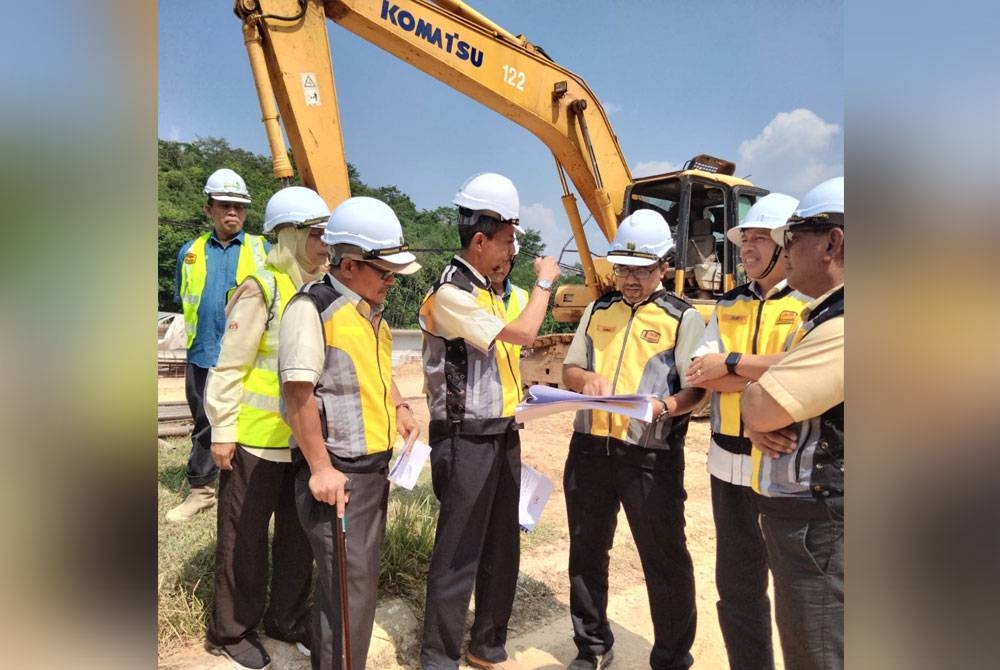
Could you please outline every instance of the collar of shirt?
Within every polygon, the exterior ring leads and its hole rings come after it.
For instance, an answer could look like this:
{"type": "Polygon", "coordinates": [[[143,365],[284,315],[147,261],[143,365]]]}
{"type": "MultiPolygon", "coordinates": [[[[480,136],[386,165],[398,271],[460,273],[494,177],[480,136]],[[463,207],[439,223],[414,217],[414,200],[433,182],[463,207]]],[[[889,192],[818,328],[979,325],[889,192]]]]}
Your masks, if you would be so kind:
{"type": "Polygon", "coordinates": [[[645,299],[637,303],[631,303],[622,296],[622,301],[631,308],[635,309],[637,307],[653,301],[655,299],[660,295],[664,293],[665,289],[661,288],[655,290],[645,299]]]}
{"type": "Polygon", "coordinates": [[[825,293],[808,304],[803,310],[801,316],[803,322],[807,321],[810,317],[813,311],[820,305],[833,293],[845,285],[842,283],[835,286],[825,293]]]}
{"type": "Polygon", "coordinates": [[[330,283],[338,292],[346,297],[355,304],[357,311],[369,321],[373,322],[381,315],[384,310],[384,305],[371,305],[355,292],[342,283],[337,280],[332,274],[327,274],[330,283]]]}
{"type": "MultiPolygon", "coordinates": [[[[228,244],[236,243],[241,244],[244,242],[245,228],[242,228],[233,238],[229,240],[228,244]]],[[[213,227],[209,240],[217,245],[222,246],[224,245],[218,238],[213,227]]]]}
{"type": "Polygon", "coordinates": [[[479,281],[483,283],[487,289],[491,288],[490,280],[476,270],[470,263],[460,256],[455,256],[454,259],[467,267],[479,281]]]}
{"type": "Polygon", "coordinates": [[[787,285],[787,279],[782,279],[773,287],[768,291],[766,295],[762,295],[760,286],[757,280],[751,280],[749,286],[754,295],[762,299],[767,299],[784,289],[787,285]]]}

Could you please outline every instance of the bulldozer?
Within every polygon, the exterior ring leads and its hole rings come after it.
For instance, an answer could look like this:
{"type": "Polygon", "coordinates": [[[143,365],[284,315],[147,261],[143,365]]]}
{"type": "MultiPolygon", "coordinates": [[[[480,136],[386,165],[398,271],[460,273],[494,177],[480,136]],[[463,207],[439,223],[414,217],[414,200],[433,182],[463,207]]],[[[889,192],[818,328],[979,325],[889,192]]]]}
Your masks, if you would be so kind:
{"type": "MultiPolygon", "coordinates": [[[[645,207],[661,213],[670,225],[676,245],[665,287],[693,304],[707,320],[719,295],[737,285],[739,268],[733,247],[724,243],[726,232],[766,190],[736,176],[733,162],[706,154],[693,157],[679,170],[634,179],[604,109],[584,80],[555,62],[542,47],[508,31],[460,0],[236,0],[234,11],[240,21],[273,162],[274,177],[288,185],[294,175],[282,131],[283,125],[302,183],[317,190],[331,208],[351,196],[327,26],[327,19],[528,130],[550,149],[562,191],[561,201],[579,254],[584,283],[560,285],[554,297],[553,316],[559,322],[578,323],[587,304],[614,285],[610,264],[591,253],[578,202],[578,195],[604,238],[611,242],[623,217],[645,207]]],[[[543,335],[522,351],[522,378],[525,384],[560,384],[561,364],[570,335],[543,335]]]]}

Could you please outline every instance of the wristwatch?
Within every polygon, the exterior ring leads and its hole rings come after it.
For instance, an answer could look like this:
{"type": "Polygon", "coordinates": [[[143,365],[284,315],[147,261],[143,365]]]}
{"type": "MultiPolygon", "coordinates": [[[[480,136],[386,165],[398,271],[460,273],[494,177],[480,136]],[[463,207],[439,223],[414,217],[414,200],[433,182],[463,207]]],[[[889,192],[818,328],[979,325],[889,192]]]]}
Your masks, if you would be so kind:
{"type": "Polygon", "coordinates": [[[737,374],[736,367],[741,359],[742,354],[737,352],[731,352],[726,356],[725,363],[726,367],[729,374],[737,374]]]}
{"type": "Polygon", "coordinates": [[[546,291],[551,290],[552,282],[546,279],[539,279],[535,282],[535,286],[541,289],[546,291]]]}

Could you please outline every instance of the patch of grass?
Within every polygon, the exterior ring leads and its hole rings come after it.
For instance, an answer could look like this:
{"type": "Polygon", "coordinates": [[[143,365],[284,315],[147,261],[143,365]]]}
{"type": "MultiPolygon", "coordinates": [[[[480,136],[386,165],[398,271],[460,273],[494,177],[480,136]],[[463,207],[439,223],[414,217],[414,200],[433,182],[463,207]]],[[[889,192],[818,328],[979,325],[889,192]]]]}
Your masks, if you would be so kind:
{"type": "Polygon", "coordinates": [[[429,485],[425,483],[409,491],[393,488],[389,498],[386,533],[381,555],[379,585],[380,595],[396,595],[410,602],[420,611],[425,597],[426,577],[434,542],[439,506],[429,485]]]}
{"type": "MultiPolygon", "coordinates": [[[[216,514],[214,509],[200,514],[182,524],[171,524],[165,521],[165,512],[183,501],[188,491],[185,474],[190,442],[187,437],[167,439],[172,448],[158,448],[158,654],[161,659],[181,647],[203,638],[213,596],[214,560],[216,537],[216,514]]],[[[380,562],[379,597],[402,597],[417,612],[423,612],[426,586],[426,576],[433,548],[439,505],[432,491],[429,471],[425,471],[412,492],[393,486],[389,496],[386,533],[380,562]]],[[[522,575],[519,580],[515,607],[530,620],[537,620],[540,614],[552,608],[553,595],[544,584],[522,575]]],[[[543,520],[531,533],[522,534],[522,552],[556,541],[563,531],[560,524],[543,520]]]]}
{"type": "MultiPolygon", "coordinates": [[[[521,532],[521,550],[522,556],[527,553],[535,549],[548,545],[561,539],[566,530],[562,522],[546,520],[544,516],[531,532],[521,532]]],[[[549,504],[553,504],[550,500],[549,504]]]]}
{"type": "Polygon", "coordinates": [[[173,448],[159,448],[158,456],[158,654],[162,657],[193,639],[201,638],[204,634],[207,612],[212,599],[213,587],[216,514],[212,511],[205,512],[182,524],[170,524],[164,520],[166,512],[184,500],[188,491],[184,475],[190,442],[188,438],[174,438],[168,441],[173,448]]]}

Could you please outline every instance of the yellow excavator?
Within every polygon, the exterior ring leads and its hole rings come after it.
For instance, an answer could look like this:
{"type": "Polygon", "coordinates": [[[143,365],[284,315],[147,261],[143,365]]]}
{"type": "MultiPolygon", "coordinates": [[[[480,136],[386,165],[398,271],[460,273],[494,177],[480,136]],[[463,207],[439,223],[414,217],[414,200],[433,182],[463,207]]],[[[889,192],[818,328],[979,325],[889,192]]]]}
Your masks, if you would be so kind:
{"type": "MultiPolygon", "coordinates": [[[[733,162],[703,154],[690,159],[681,170],[634,179],[603,108],[582,79],[553,61],[542,48],[508,31],[459,0],[236,0],[234,11],[240,20],[277,179],[290,183],[293,173],[278,117],[282,122],[303,183],[317,190],[332,208],[350,196],[327,25],[328,19],[532,132],[551,150],[563,192],[562,201],[581,261],[585,284],[561,286],[554,297],[553,316],[561,322],[578,322],[587,303],[614,284],[608,263],[592,256],[572,184],[606,240],[611,241],[622,218],[643,207],[658,211],[670,224],[676,243],[668,289],[692,302],[707,319],[717,296],[736,285],[737,260],[731,245],[724,244],[724,234],[757,199],[768,192],[736,176],[733,162]]],[[[522,376],[525,383],[558,384],[568,335],[543,336],[522,353],[522,376]]]]}

